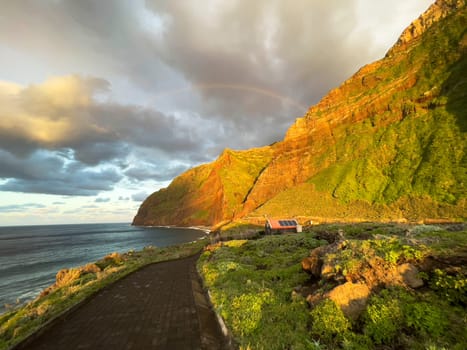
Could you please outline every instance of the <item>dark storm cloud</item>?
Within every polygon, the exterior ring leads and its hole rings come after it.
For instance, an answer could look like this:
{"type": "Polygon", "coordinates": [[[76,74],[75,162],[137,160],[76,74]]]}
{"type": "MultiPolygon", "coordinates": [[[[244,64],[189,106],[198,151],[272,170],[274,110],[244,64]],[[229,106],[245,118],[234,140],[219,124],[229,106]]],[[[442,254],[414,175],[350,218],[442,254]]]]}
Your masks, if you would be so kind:
{"type": "Polygon", "coordinates": [[[6,182],[0,185],[0,191],[7,191],[37,193],[44,193],[66,195],[94,195],[102,191],[111,190],[115,184],[122,179],[122,175],[112,168],[90,168],[78,162],[69,162],[58,156],[52,152],[40,151],[35,152],[26,158],[17,158],[13,155],[7,152],[0,150],[0,178],[7,179],[6,182]]]}

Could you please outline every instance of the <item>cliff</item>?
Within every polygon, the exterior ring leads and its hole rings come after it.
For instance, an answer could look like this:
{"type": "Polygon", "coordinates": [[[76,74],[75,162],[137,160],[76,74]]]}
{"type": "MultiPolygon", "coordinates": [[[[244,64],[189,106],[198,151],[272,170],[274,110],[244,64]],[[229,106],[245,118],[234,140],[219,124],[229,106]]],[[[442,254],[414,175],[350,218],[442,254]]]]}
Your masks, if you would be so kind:
{"type": "Polygon", "coordinates": [[[209,225],[233,219],[243,204],[249,192],[256,182],[258,177],[271,160],[273,154],[271,146],[245,151],[235,151],[226,149],[215,162],[195,167],[176,178],[167,189],[163,189],[150,195],[142,204],[133,222],[134,225],[179,225],[183,226],[202,225],[209,225]]]}
{"type": "Polygon", "coordinates": [[[365,66],[339,87],[331,91],[316,105],[290,127],[283,141],[264,148],[239,152],[227,150],[215,162],[192,169],[174,180],[168,188],[153,194],[143,203],[133,222],[138,225],[168,224],[185,225],[211,225],[245,216],[280,215],[306,216],[344,220],[441,220],[464,219],[467,175],[466,137],[467,121],[467,62],[466,57],[467,45],[465,0],[438,0],[405,30],[383,59],[365,66]]]}

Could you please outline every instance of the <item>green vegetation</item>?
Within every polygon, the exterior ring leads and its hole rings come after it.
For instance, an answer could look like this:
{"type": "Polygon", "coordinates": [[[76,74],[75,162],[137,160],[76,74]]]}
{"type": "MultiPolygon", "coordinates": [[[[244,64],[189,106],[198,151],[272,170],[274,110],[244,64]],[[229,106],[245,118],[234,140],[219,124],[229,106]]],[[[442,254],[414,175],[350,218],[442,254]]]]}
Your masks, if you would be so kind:
{"type": "Polygon", "coordinates": [[[260,149],[254,149],[247,151],[237,151],[225,150],[221,157],[228,158],[228,164],[220,169],[219,174],[222,183],[225,205],[223,209],[226,213],[234,213],[241,206],[256,180],[263,170],[271,161],[272,153],[269,148],[262,148],[260,149]]]}
{"type": "Polygon", "coordinates": [[[223,223],[212,229],[211,239],[216,241],[220,240],[224,241],[233,240],[238,240],[259,238],[261,233],[263,233],[264,225],[254,224],[247,221],[240,220],[237,220],[226,223],[223,223]]]}
{"type": "Polygon", "coordinates": [[[221,315],[240,349],[377,349],[393,348],[408,349],[463,349],[467,347],[466,320],[467,294],[467,232],[464,225],[450,225],[446,226],[363,223],[359,224],[331,224],[306,227],[306,233],[266,237],[256,240],[233,240],[209,246],[198,261],[198,268],[210,292],[215,309],[221,315]],[[366,282],[371,291],[363,311],[355,317],[348,317],[336,303],[327,297],[331,290],[347,281],[366,282]],[[326,246],[322,269],[327,271],[320,280],[313,280],[301,269],[300,262],[313,248],[328,244],[317,238],[324,238],[330,241],[339,240],[332,250],[326,246]],[[397,267],[408,263],[413,264],[423,271],[420,275],[426,283],[422,288],[412,289],[402,284],[395,273],[397,267]],[[304,299],[310,293],[319,299],[304,299]]]}
{"type": "Polygon", "coordinates": [[[384,290],[370,299],[368,306],[363,316],[363,323],[362,327],[364,335],[368,337],[376,344],[402,344],[407,348],[416,348],[423,349],[432,344],[460,349],[464,348],[467,343],[467,337],[462,334],[465,321],[461,319],[465,309],[450,305],[448,301],[439,298],[434,292],[425,292],[418,295],[400,288],[393,288],[384,290]],[[460,321],[461,325],[451,323],[460,321]],[[402,336],[402,340],[397,338],[402,336]]]}
{"type": "Polygon", "coordinates": [[[199,252],[206,243],[205,239],[194,243],[190,243],[164,248],[147,247],[141,251],[131,251],[125,254],[113,253],[105,257],[94,264],[89,264],[84,267],[62,270],[57,275],[57,280],[56,284],[48,288],[36,299],[25,305],[0,315],[0,350],[6,349],[19,342],[51,320],[75,306],[104,287],[148,264],[189,256],[199,252]]]}
{"type": "Polygon", "coordinates": [[[418,222],[426,219],[460,221],[465,220],[465,198],[455,205],[433,201],[430,197],[402,197],[390,204],[372,203],[368,201],[359,199],[345,203],[332,196],[332,193],[317,191],[315,185],[311,183],[304,183],[281,192],[252,213],[251,216],[261,217],[265,215],[272,216],[303,216],[311,218],[318,222],[330,222],[334,221],[351,222],[374,221],[386,222],[391,221],[401,221],[418,222]]]}
{"type": "Polygon", "coordinates": [[[216,310],[222,316],[241,348],[266,349],[306,348],[304,344],[311,340],[308,329],[309,311],[303,298],[291,299],[291,292],[293,288],[306,282],[308,276],[301,268],[300,261],[312,249],[323,243],[315,239],[309,233],[284,236],[274,236],[252,241],[240,240],[227,242],[203,253],[198,264],[198,268],[210,293],[216,310]]]}
{"type": "Polygon", "coordinates": [[[337,344],[345,339],[345,335],[351,327],[351,323],[345,316],[340,308],[331,300],[325,299],[312,309],[311,314],[311,335],[321,340],[325,343],[337,344]]]}
{"type": "Polygon", "coordinates": [[[316,185],[316,191],[332,193],[333,197],[344,203],[349,203],[358,199],[380,204],[389,204],[401,197],[412,195],[420,197],[427,196],[438,202],[456,204],[458,200],[465,197],[465,189],[462,184],[467,181],[465,156],[465,135],[458,127],[456,117],[442,108],[431,111],[422,111],[407,117],[384,128],[377,129],[365,121],[347,128],[356,130],[336,144],[337,153],[347,155],[312,178],[310,182],[316,185]],[[346,160],[351,154],[353,159],[346,160]]]}
{"type": "Polygon", "coordinates": [[[442,295],[448,301],[455,304],[462,304],[467,305],[467,279],[465,275],[458,271],[453,274],[449,275],[444,271],[439,269],[435,269],[431,275],[425,277],[429,282],[431,289],[442,295]]]}

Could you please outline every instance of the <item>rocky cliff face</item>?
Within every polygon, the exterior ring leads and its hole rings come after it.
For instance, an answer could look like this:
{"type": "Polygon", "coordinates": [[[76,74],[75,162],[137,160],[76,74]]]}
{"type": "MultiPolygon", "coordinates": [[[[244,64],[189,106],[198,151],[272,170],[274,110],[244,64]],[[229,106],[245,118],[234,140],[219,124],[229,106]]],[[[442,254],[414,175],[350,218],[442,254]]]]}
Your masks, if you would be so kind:
{"type": "Polygon", "coordinates": [[[467,170],[466,150],[467,110],[466,82],[467,70],[466,50],[467,45],[465,0],[438,0],[421,16],[408,27],[384,58],[362,68],[338,88],[331,91],[302,118],[297,119],[288,131],[283,141],[268,147],[242,152],[226,151],[213,163],[193,169],[175,179],[169,187],[152,195],[144,202],[135,218],[134,224],[143,225],[158,224],[209,225],[249,215],[287,215],[347,219],[385,220],[407,219],[411,220],[463,218],[466,194],[467,170]]]}
{"type": "Polygon", "coordinates": [[[179,225],[183,226],[200,225],[208,225],[231,220],[237,213],[260,174],[272,159],[273,152],[271,146],[245,151],[234,151],[226,149],[215,162],[194,168],[176,178],[167,189],[163,189],[154,193],[144,201],[134,219],[133,224],[138,225],[179,225]]]}

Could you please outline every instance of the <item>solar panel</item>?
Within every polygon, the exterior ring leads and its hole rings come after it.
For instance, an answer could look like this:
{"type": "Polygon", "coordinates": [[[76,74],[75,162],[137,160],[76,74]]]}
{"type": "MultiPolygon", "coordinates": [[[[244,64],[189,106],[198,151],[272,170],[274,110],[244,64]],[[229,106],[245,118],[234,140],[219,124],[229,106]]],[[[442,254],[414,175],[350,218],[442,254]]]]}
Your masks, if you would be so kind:
{"type": "Polygon", "coordinates": [[[297,224],[295,220],[279,220],[278,222],[281,227],[285,227],[296,226],[296,224],[297,224]]]}

